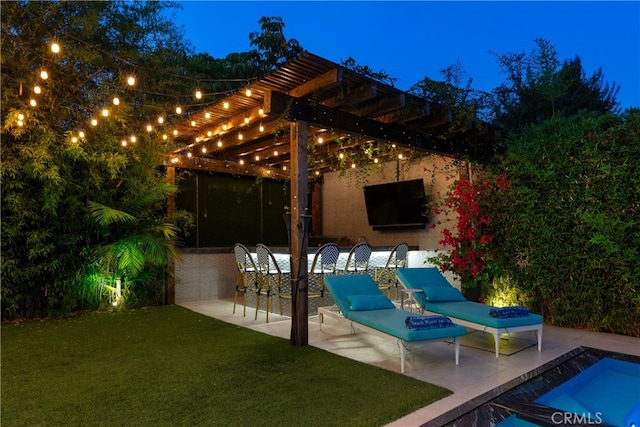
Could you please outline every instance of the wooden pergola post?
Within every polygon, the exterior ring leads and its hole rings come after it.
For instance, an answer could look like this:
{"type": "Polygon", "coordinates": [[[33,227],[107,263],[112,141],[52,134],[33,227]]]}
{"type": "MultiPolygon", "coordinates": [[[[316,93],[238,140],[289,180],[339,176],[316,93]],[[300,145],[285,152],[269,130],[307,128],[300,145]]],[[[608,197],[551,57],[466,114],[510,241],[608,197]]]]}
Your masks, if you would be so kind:
{"type": "MultiPolygon", "coordinates": [[[[165,301],[166,305],[171,305],[175,304],[175,259],[168,260],[169,275],[167,279],[165,301]]],[[[176,209],[175,194],[173,193],[169,195],[167,209],[169,215],[174,214],[176,209]]],[[[167,181],[171,185],[175,185],[175,167],[169,166],[166,170],[167,181]]]]}
{"type": "Polygon", "coordinates": [[[308,220],[307,209],[308,205],[307,194],[307,122],[298,120],[290,124],[290,149],[291,217],[290,237],[291,269],[292,315],[292,323],[290,341],[294,346],[306,346],[308,342],[308,260],[307,251],[308,243],[307,228],[308,220]]]}

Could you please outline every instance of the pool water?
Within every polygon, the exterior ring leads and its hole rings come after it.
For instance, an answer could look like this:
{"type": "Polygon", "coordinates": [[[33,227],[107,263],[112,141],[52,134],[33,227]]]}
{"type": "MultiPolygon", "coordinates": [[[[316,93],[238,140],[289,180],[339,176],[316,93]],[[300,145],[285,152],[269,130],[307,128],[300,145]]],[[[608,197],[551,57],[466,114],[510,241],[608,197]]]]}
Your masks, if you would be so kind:
{"type": "Polygon", "coordinates": [[[509,427],[556,426],[589,426],[640,427],[640,357],[632,355],[585,347],[579,347],[511,381],[506,383],[427,423],[426,427],[444,427],[490,426],[509,427]]]}
{"type": "Polygon", "coordinates": [[[617,426],[626,426],[625,420],[640,402],[640,364],[609,358],[604,358],[574,377],[534,401],[558,409],[566,413],[577,414],[578,418],[583,415],[595,422],[601,423],[601,421],[617,426]]]}

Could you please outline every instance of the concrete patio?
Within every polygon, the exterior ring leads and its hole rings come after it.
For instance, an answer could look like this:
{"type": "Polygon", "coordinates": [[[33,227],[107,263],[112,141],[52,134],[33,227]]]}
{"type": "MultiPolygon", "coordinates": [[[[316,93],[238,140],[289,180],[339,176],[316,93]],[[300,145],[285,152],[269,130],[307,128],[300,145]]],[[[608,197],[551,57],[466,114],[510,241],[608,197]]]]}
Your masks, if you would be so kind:
{"type": "MultiPolygon", "coordinates": [[[[453,394],[389,424],[389,426],[421,426],[470,401],[474,400],[493,389],[517,378],[578,347],[590,347],[640,356],[640,338],[544,325],[542,351],[538,352],[535,345],[529,346],[511,355],[502,354],[497,359],[493,353],[492,336],[488,337],[491,344],[487,350],[465,346],[461,346],[459,366],[455,366],[453,345],[443,341],[435,341],[410,347],[406,359],[406,375],[451,389],[453,394]]],[[[375,336],[360,332],[352,334],[349,325],[327,317],[320,331],[317,314],[309,317],[309,345],[346,357],[400,373],[399,349],[396,345],[375,336]]],[[[291,335],[291,319],[271,312],[268,323],[265,322],[264,310],[258,311],[258,319],[254,321],[255,309],[247,307],[247,316],[243,317],[241,304],[233,315],[233,299],[213,299],[200,301],[183,302],[179,305],[199,313],[227,322],[286,339],[291,335]]],[[[535,336],[523,333],[512,337],[503,337],[504,345],[509,346],[510,339],[535,342],[535,336]]]]}

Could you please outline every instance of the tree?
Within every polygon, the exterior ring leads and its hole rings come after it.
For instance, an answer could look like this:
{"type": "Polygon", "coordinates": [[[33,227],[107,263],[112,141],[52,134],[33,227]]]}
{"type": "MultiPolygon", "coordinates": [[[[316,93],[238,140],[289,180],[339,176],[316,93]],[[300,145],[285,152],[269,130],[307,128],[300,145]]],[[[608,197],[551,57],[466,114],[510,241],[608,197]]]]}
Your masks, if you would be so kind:
{"type": "Polygon", "coordinates": [[[256,58],[259,72],[265,74],[273,70],[285,61],[294,58],[303,52],[297,40],[293,39],[286,40],[283,31],[285,25],[283,21],[280,17],[263,17],[258,21],[261,25],[261,32],[252,32],[249,36],[251,46],[255,46],[259,49],[255,51],[257,54],[256,58]]]}
{"type": "Polygon", "coordinates": [[[579,57],[564,62],[561,67],[555,48],[549,41],[542,39],[535,39],[536,48],[530,52],[499,54],[495,54],[502,70],[507,76],[506,81],[492,91],[493,103],[494,124],[508,132],[517,132],[527,125],[536,124],[559,117],[569,117],[581,111],[590,111],[600,114],[619,113],[619,102],[615,99],[619,90],[618,85],[605,83],[601,68],[588,78],[582,67],[579,57]]]}
{"type": "MultiPolygon", "coordinates": [[[[112,244],[130,234],[121,227],[106,230],[94,220],[88,208],[91,201],[125,213],[144,195],[163,185],[166,180],[161,169],[162,156],[172,148],[171,140],[161,138],[161,129],[145,131],[150,119],[174,107],[180,96],[193,91],[193,81],[185,80],[180,74],[190,49],[179,32],[160,12],[173,4],[162,2],[9,2],[2,5],[2,170],[2,317],[62,314],[84,307],[87,292],[83,288],[84,278],[95,273],[97,248],[112,244]],[[62,49],[56,54],[50,49],[54,41],[62,49]]],[[[182,215],[166,216],[166,194],[150,206],[146,216],[167,224],[184,224],[182,215]]],[[[155,265],[146,258],[144,287],[161,286],[166,270],[155,265]]],[[[176,243],[174,236],[167,234],[165,240],[168,255],[176,243]]]]}

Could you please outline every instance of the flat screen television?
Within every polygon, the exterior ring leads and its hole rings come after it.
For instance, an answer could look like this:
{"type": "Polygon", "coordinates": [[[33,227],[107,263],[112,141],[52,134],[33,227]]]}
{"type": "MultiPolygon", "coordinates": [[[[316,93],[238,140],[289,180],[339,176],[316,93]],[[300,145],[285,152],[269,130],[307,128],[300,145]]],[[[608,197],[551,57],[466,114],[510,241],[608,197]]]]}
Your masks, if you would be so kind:
{"type": "Polygon", "coordinates": [[[369,225],[375,230],[408,229],[417,229],[424,228],[428,220],[426,213],[426,196],[422,179],[411,180],[366,186],[364,188],[365,203],[369,225]]]}

